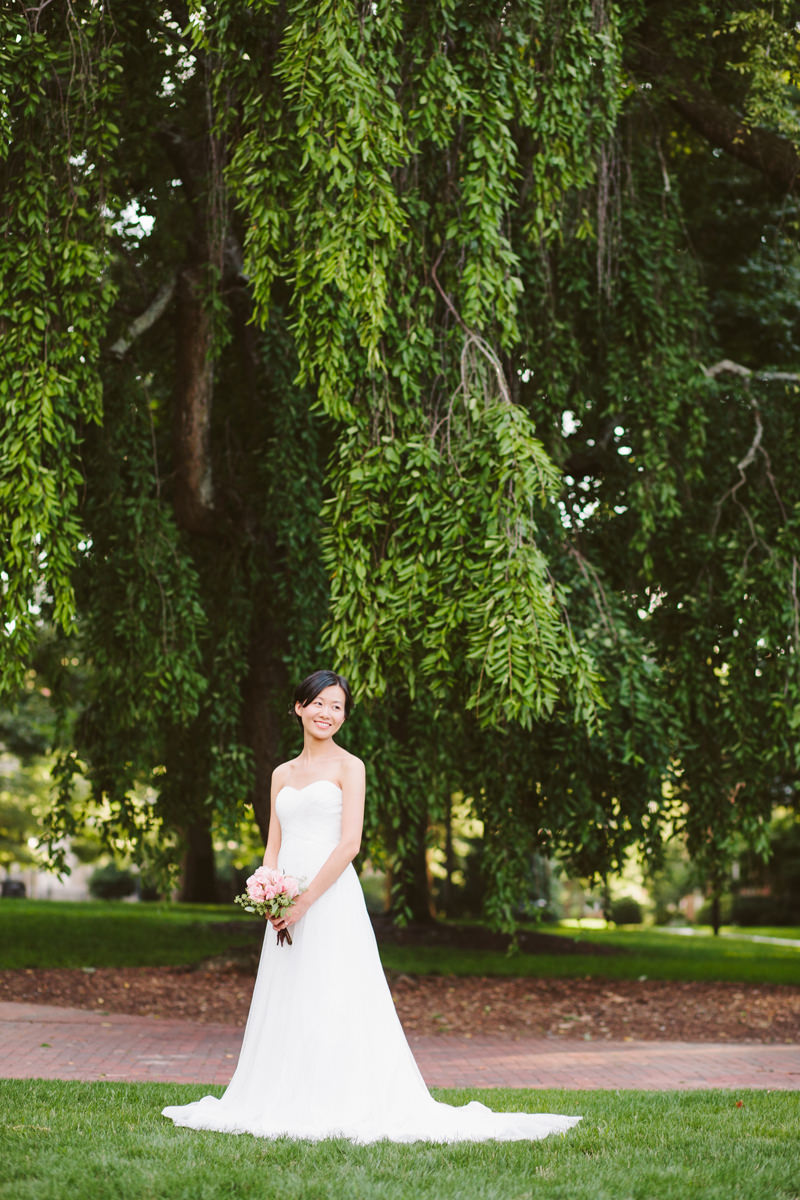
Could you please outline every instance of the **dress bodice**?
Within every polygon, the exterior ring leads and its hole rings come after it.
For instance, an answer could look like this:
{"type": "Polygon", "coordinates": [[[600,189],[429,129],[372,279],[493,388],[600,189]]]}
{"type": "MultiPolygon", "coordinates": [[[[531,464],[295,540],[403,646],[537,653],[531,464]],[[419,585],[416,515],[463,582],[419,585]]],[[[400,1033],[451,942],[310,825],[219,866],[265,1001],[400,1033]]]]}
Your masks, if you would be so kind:
{"type": "Polygon", "coordinates": [[[342,793],[338,785],[328,780],[317,780],[299,789],[289,786],[283,786],[276,799],[276,809],[281,828],[283,847],[289,842],[299,841],[312,842],[330,847],[338,843],[341,837],[342,793]]]}

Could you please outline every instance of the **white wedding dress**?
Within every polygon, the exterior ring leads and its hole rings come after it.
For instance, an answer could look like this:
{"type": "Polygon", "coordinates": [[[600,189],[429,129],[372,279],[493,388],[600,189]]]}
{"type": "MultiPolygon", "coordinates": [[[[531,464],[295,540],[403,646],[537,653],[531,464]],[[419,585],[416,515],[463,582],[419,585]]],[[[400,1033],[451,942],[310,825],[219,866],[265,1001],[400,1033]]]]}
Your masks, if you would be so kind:
{"type": "MultiPolygon", "coordinates": [[[[537,1139],[570,1129],[580,1117],[547,1114],[497,1113],[477,1102],[458,1107],[436,1102],[428,1091],[404,1036],[381,965],[375,940],[355,869],[351,865],[291,929],[293,945],[278,946],[275,932],[268,926],[237,1068],[224,1095],[162,1110],[178,1126],[276,1138],[283,1136],[299,1139],[346,1138],[360,1144],[385,1139],[398,1142],[537,1139]]],[[[279,866],[308,884],[340,839],[342,796],[339,786],[323,779],[299,790],[284,786],[276,800],[282,835],[279,866]]]]}

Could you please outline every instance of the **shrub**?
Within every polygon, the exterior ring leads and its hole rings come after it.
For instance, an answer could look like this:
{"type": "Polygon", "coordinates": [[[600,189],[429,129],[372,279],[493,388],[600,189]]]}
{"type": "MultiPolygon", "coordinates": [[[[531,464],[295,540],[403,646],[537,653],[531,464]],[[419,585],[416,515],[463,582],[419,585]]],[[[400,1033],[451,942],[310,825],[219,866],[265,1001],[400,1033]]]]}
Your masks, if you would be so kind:
{"type": "Polygon", "coordinates": [[[167,898],[167,893],[158,879],[152,878],[149,876],[139,875],[139,899],[144,902],[158,902],[167,898]]]}
{"type": "Polygon", "coordinates": [[[610,912],[610,919],[616,925],[640,924],[643,919],[643,911],[638,901],[631,897],[622,897],[612,902],[610,912]]]}
{"type": "Polygon", "coordinates": [[[784,901],[775,896],[738,895],[733,898],[731,913],[731,923],[740,926],[756,926],[789,925],[794,924],[797,916],[784,901]]]}
{"type": "Polygon", "coordinates": [[[136,877],[128,870],[120,868],[113,862],[95,870],[89,880],[89,891],[94,898],[101,899],[119,899],[133,894],[136,889],[136,877]]]}

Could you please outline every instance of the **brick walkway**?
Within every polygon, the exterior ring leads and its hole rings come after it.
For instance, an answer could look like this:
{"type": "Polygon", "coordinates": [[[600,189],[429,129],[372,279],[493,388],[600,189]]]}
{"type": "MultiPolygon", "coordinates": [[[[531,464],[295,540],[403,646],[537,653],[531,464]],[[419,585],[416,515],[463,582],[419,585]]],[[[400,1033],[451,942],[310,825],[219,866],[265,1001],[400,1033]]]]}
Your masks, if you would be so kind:
{"type": "MultiPolygon", "coordinates": [[[[686,1089],[712,1087],[800,1090],[800,1045],[556,1041],[552,1039],[444,1036],[411,1036],[409,1040],[428,1085],[441,1087],[598,1088],[686,1089]]],[[[236,1028],[18,1003],[0,1003],[0,1077],[212,1083],[227,1084],[236,1062],[243,1032],[236,1028]]]]}

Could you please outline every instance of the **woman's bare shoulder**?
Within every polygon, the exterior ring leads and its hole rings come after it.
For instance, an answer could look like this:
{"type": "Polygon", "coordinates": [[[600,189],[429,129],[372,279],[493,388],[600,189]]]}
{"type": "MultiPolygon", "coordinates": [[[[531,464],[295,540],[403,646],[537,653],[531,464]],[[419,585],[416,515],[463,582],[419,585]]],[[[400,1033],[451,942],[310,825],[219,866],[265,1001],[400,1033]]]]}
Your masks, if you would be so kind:
{"type": "Polygon", "coordinates": [[[278,790],[289,782],[291,776],[297,760],[293,759],[280,764],[272,771],[272,783],[273,791],[278,790]]]}
{"type": "Polygon", "coordinates": [[[338,759],[340,769],[348,775],[354,777],[363,777],[365,773],[365,767],[363,762],[360,758],[348,751],[340,748],[341,753],[338,759]]]}

